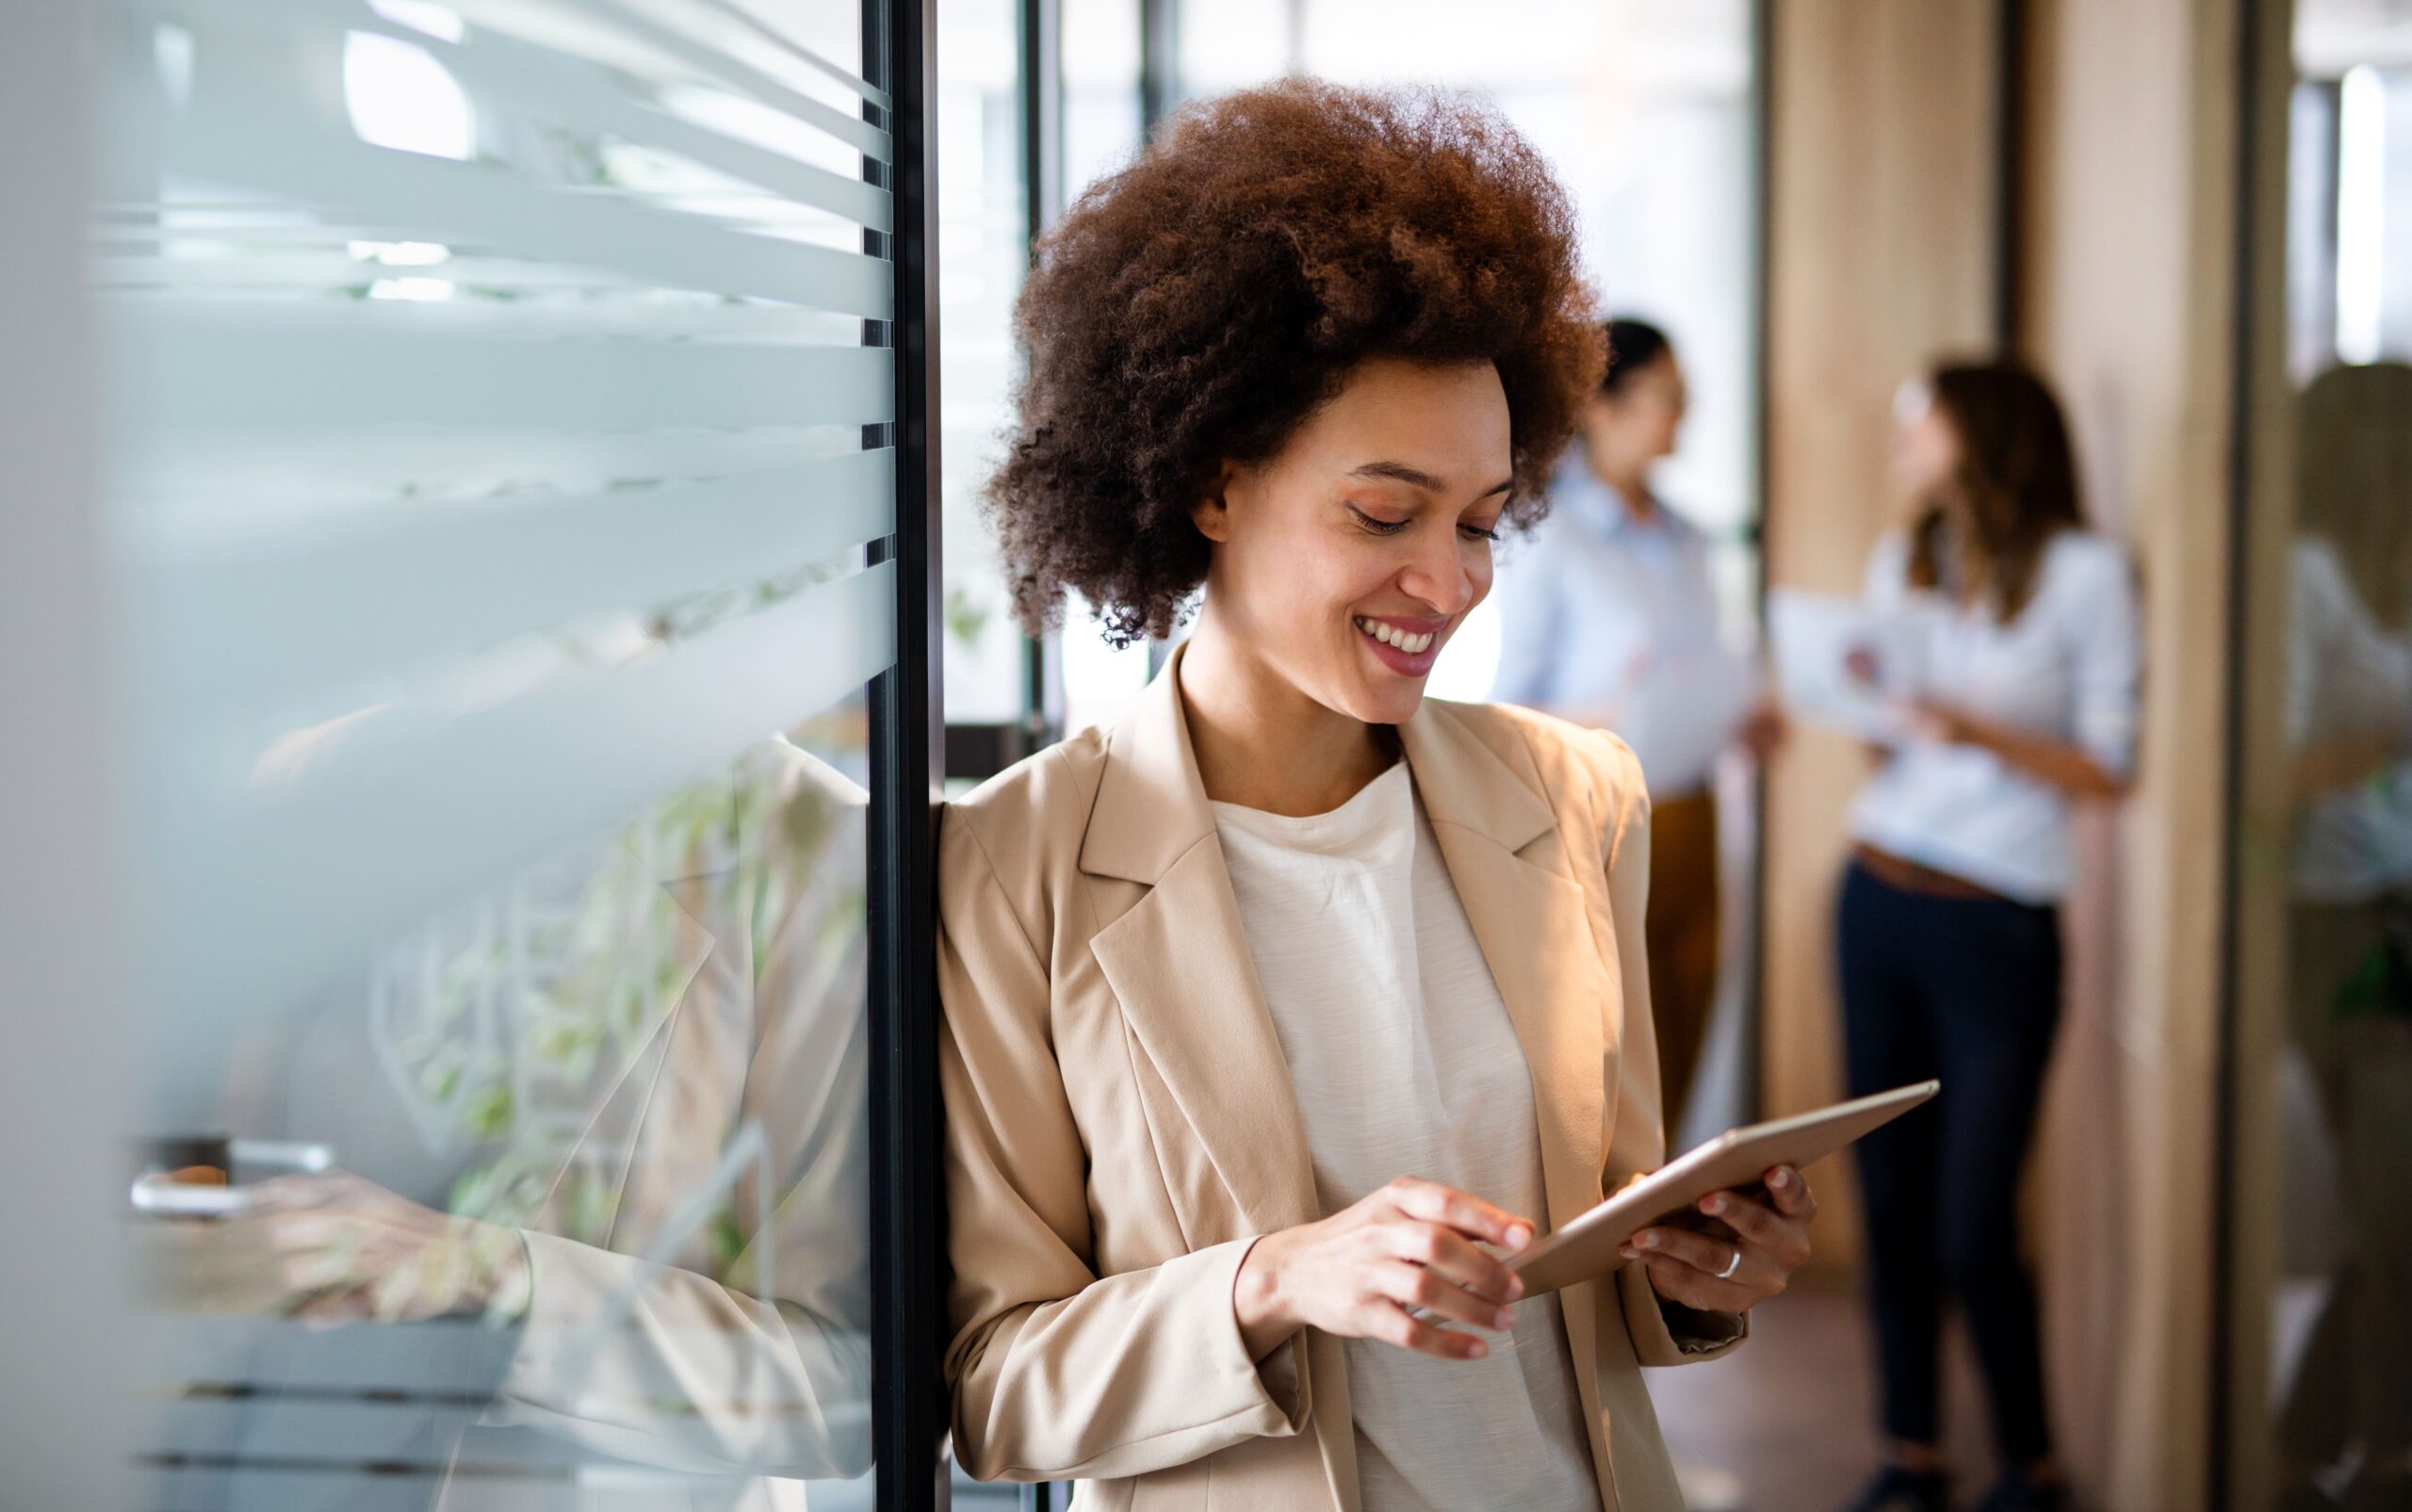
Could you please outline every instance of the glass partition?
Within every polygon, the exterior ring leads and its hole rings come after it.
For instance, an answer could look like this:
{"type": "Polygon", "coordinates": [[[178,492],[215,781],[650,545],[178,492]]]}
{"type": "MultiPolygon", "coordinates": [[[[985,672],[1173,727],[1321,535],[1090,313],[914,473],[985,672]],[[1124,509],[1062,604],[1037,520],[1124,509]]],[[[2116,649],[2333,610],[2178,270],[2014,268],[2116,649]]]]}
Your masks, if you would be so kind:
{"type": "Polygon", "coordinates": [[[888,8],[843,0],[110,0],[93,272],[106,335],[107,527],[122,593],[134,1084],[124,1165],[139,1327],[136,1504],[189,1509],[872,1506],[880,1363],[874,1160],[884,909],[881,805],[919,802],[881,727],[910,713],[871,694],[893,663],[922,557],[899,514],[897,238],[889,94],[877,85],[888,8]]]}
{"type": "Polygon", "coordinates": [[[2404,1215],[2412,1180],[2412,16],[2344,0],[2299,0],[2270,10],[2257,35],[2257,147],[2246,268],[2257,304],[2247,350],[2241,564],[2246,629],[2239,671],[2239,815],[2233,872],[2234,1023],[2225,1186],[2227,1200],[2221,1454],[2231,1509],[2373,1508],[2412,1504],[2412,1227],[2404,1215]]]}

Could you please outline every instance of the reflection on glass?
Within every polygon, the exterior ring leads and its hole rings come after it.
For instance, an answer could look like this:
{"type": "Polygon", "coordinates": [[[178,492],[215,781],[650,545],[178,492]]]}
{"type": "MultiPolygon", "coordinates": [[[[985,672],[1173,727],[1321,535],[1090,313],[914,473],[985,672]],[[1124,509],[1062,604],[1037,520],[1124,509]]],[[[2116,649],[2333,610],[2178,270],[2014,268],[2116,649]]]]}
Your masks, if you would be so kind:
{"type": "Polygon", "coordinates": [[[2296,530],[2291,558],[2285,718],[2292,805],[2284,1060],[2278,1068],[2287,1198],[2278,1287],[2273,1302],[2283,1506],[2400,1506],[2412,1483],[2412,366],[2384,363],[2333,367],[2313,380],[2299,399],[2296,530]]]}
{"type": "Polygon", "coordinates": [[[593,1483],[601,1465],[627,1506],[777,1505],[763,1479],[855,1478],[869,1470],[868,1076],[864,1025],[865,748],[859,704],[748,751],[721,777],[685,789],[599,845],[547,865],[390,948],[346,988],[236,1048],[224,1113],[227,1128],[329,1147],[346,1169],[273,1178],[244,1212],[142,1227],[147,1301],[170,1319],[219,1318],[219,1325],[173,1329],[181,1403],[162,1414],[166,1469],[182,1506],[293,1506],[280,1456],[317,1463],[330,1487],[374,1462],[391,1492],[416,1481],[416,1504],[466,1506],[508,1485],[514,1507],[593,1483]],[[289,1457],[267,1451],[312,1429],[335,1436],[289,1457]],[[398,1324],[372,1338],[328,1324],[398,1324]]]}
{"type": "Polygon", "coordinates": [[[2412,17],[2346,0],[2297,0],[2290,34],[2272,40],[2291,54],[2283,223],[2285,339],[2270,351],[2272,406],[2251,416],[2253,447],[2288,447],[2287,488],[2255,495],[2255,507],[2285,522],[2285,558],[2246,566],[2285,615],[2256,641],[2283,650],[2283,676],[2246,685],[2247,729],[2275,729],[2283,739],[2246,748],[2249,815],[2284,815],[2283,847],[2257,843],[2250,817],[2240,862],[2240,947],[2249,1040],[2276,1048],[2238,1066],[2250,1133],[2230,1152],[2241,1198],[2231,1235],[2242,1341],[2233,1347],[2246,1415],[2228,1445],[2238,1505],[2287,1512],[2365,1512],[2412,1504],[2412,17]]]}
{"type": "Polygon", "coordinates": [[[893,531],[892,361],[863,335],[894,315],[893,268],[861,249],[892,214],[864,166],[892,147],[867,121],[854,0],[110,0],[109,197],[97,208],[94,269],[112,345],[110,519],[124,591],[131,863],[140,880],[125,936],[141,984],[125,1235],[138,1282],[137,1505],[189,1512],[513,1508],[823,1508],[871,1504],[865,684],[892,659],[895,570],[865,548],[893,531]]]}

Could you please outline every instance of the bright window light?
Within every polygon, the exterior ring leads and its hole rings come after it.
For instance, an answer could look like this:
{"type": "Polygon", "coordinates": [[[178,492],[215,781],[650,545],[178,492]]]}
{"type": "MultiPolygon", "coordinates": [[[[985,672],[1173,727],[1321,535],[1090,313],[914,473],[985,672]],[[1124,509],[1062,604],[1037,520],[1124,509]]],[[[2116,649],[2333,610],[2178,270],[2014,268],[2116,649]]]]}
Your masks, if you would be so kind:
{"type": "Polygon", "coordinates": [[[468,98],[453,75],[426,50],[415,44],[381,35],[352,32],[345,38],[344,86],[346,106],[353,128],[364,140],[380,147],[464,161],[471,157],[474,144],[474,116],[468,98]]]}
{"type": "Polygon", "coordinates": [[[2385,219],[2387,197],[2387,105],[2384,76],[2376,67],[2366,64],[2350,69],[2341,81],[2339,125],[2336,299],[2338,354],[2346,363],[2364,364],[2377,361],[2383,345],[2385,219]]]}

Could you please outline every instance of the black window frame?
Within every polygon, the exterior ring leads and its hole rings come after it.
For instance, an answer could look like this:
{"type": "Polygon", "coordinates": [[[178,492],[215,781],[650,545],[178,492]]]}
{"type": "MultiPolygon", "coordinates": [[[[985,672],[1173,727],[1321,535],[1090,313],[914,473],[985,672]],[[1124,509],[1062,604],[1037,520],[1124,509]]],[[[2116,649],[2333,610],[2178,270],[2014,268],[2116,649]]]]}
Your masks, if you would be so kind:
{"type": "Polygon", "coordinates": [[[865,442],[894,447],[897,511],[895,533],[872,547],[872,561],[896,563],[895,660],[871,683],[870,1027],[873,1339],[872,1427],[879,1512],[916,1512],[948,1505],[947,1399],[942,1369],[947,1274],[937,1055],[936,847],[946,765],[939,579],[942,542],[938,489],[936,141],[929,112],[936,94],[936,0],[861,0],[864,79],[888,96],[888,106],[866,105],[865,119],[891,134],[890,162],[866,162],[866,176],[892,194],[892,233],[865,232],[864,251],[891,259],[897,286],[893,320],[866,323],[866,342],[894,351],[895,418],[865,442]]]}

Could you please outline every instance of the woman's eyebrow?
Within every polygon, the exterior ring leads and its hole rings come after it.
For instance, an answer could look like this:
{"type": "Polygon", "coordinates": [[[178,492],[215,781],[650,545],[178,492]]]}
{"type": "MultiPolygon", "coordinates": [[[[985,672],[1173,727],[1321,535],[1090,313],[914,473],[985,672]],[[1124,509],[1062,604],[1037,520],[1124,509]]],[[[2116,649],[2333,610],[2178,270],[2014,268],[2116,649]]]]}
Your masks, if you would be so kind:
{"type": "MultiPolygon", "coordinates": [[[[1442,492],[1444,485],[1442,480],[1406,463],[1383,460],[1367,463],[1353,469],[1345,476],[1400,481],[1426,492],[1442,492]]],[[[1511,478],[1503,480],[1475,496],[1482,499],[1509,490],[1514,485],[1511,478]]]]}

